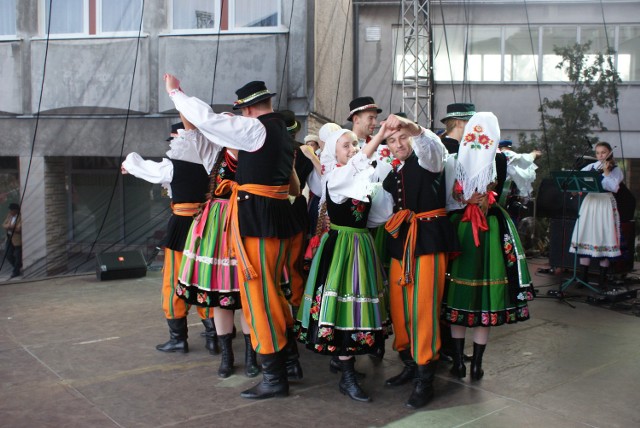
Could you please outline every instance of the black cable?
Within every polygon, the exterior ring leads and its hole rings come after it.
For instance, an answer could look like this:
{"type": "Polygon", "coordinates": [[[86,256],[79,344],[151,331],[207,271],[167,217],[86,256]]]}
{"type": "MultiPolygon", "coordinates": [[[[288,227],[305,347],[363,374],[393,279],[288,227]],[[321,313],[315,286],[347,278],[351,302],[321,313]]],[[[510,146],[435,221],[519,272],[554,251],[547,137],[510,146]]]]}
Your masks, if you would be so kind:
{"type": "MultiPolygon", "coordinates": [[[[52,10],[52,4],[53,0],[49,0],[49,16],[47,22],[47,27],[45,43],[45,51],[44,56],[42,78],[38,103],[38,105],[35,116],[35,123],[31,146],[30,149],[28,165],[25,176],[25,180],[20,197],[20,209],[15,223],[11,232],[12,237],[21,215],[22,207],[28,185],[35,147],[36,140],[38,132],[40,115],[42,103],[46,73],[46,68],[48,56],[49,48],[51,22],[52,10]]],[[[4,265],[7,255],[5,251],[0,267],[0,271],[4,265]]]]}
{"type": "MultiPolygon", "coordinates": [[[[547,166],[550,173],[551,167],[551,153],[550,148],[548,143],[547,134],[546,124],[543,106],[543,101],[541,93],[541,88],[539,75],[538,70],[539,65],[539,61],[535,61],[536,67],[534,67],[535,74],[536,78],[536,85],[538,94],[540,109],[542,130],[543,132],[543,143],[545,147],[547,154],[546,158],[547,160],[547,166]]],[[[529,32],[529,36],[532,54],[535,60],[536,54],[533,42],[531,27],[528,10],[527,0],[523,0],[527,22],[527,27],[529,32]]],[[[539,60],[539,54],[538,57],[539,60]]]]}
{"type": "Polygon", "coordinates": [[[220,10],[218,26],[218,30],[216,36],[216,52],[214,62],[214,67],[212,79],[212,84],[210,104],[212,107],[213,103],[215,90],[215,86],[217,67],[218,59],[220,44],[220,36],[221,30],[222,18],[224,11],[224,7],[225,1],[220,1],[220,10]]]}
{"type": "Polygon", "coordinates": [[[289,31],[287,34],[287,38],[285,52],[285,58],[283,67],[280,87],[277,106],[276,110],[279,110],[280,108],[281,101],[284,88],[284,82],[288,61],[288,56],[290,44],[290,38],[292,18],[295,4],[295,0],[292,0],[290,16],[289,23],[289,31]]]}
{"type": "Polygon", "coordinates": [[[445,19],[442,4],[442,0],[439,0],[442,20],[443,33],[444,37],[447,56],[449,66],[450,78],[451,89],[453,94],[453,100],[456,104],[456,95],[454,83],[453,69],[452,67],[451,58],[446,27],[445,19]]]}
{"type": "MultiPolygon", "coordinates": [[[[128,126],[134,87],[135,76],[137,67],[137,63],[139,55],[141,35],[143,22],[145,2],[142,0],[139,28],[136,43],[136,50],[134,58],[134,63],[130,88],[127,111],[126,115],[119,158],[119,163],[122,162],[128,126]]],[[[108,214],[116,192],[117,187],[121,174],[118,168],[116,171],[115,178],[110,198],[108,200],[106,211],[101,224],[95,238],[87,255],[87,260],[89,259],[104,228],[108,214]]]]}
{"type": "Polygon", "coordinates": [[[463,64],[462,96],[462,100],[465,101],[465,87],[469,93],[469,102],[472,102],[471,93],[471,86],[468,82],[468,55],[470,26],[469,19],[468,0],[463,0],[463,9],[465,17],[465,32],[463,64]]]}
{"type": "Polygon", "coordinates": [[[339,68],[338,81],[336,87],[336,95],[334,104],[333,115],[332,115],[334,122],[336,119],[337,107],[341,77],[342,67],[344,55],[346,40],[347,30],[349,22],[349,13],[351,9],[351,0],[349,2],[345,19],[345,25],[343,38],[343,42],[339,68]]]}
{"type": "MultiPolygon", "coordinates": [[[[624,165],[625,156],[624,155],[624,145],[622,139],[621,123],[619,110],[618,103],[618,97],[616,96],[614,100],[615,112],[614,112],[617,119],[619,142],[620,140],[621,159],[624,165]]],[[[614,65],[610,61],[611,52],[614,52],[610,44],[605,17],[604,9],[602,0],[600,0],[601,11],[602,15],[603,24],[605,32],[605,36],[607,44],[607,53],[608,63],[611,67],[614,65]]],[[[617,73],[617,68],[613,67],[613,68],[617,73]]]]}

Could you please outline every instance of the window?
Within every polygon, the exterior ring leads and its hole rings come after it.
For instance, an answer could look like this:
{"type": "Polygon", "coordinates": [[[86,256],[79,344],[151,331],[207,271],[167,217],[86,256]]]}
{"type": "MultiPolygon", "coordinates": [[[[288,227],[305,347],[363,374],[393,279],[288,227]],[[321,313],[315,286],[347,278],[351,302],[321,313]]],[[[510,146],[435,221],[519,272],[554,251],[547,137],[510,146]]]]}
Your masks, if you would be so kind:
{"type": "Polygon", "coordinates": [[[272,31],[279,28],[281,24],[281,0],[172,0],[170,13],[172,30],[176,32],[202,33],[225,32],[251,32],[272,31]]]}
{"type": "Polygon", "coordinates": [[[16,0],[0,0],[0,37],[5,36],[12,36],[16,34],[16,0]]]}
{"type": "Polygon", "coordinates": [[[58,0],[54,1],[40,0],[44,3],[43,33],[58,36],[101,35],[135,33],[139,32],[142,15],[142,0],[58,0]]]}
{"type": "MultiPolygon", "coordinates": [[[[616,52],[614,62],[623,81],[640,81],[640,26],[609,26],[606,33],[603,25],[567,26],[489,26],[435,25],[433,29],[433,49],[434,77],[435,81],[518,82],[534,82],[538,80],[549,82],[568,81],[563,70],[556,68],[563,58],[554,52],[555,47],[569,47],[579,42],[583,44],[590,41],[591,59],[598,53],[605,53],[609,45],[616,52]]],[[[401,44],[395,40],[396,60],[402,59],[401,44]]],[[[399,67],[396,63],[396,75],[399,67]]]]}
{"type": "Polygon", "coordinates": [[[561,56],[555,54],[554,47],[562,47],[573,46],[577,41],[577,27],[545,27],[542,31],[542,74],[539,80],[548,81],[568,81],[568,77],[563,70],[555,67],[563,60],[561,56]]]}
{"type": "MultiPolygon", "coordinates": [[[[417,62],[414,54],[404,54],[403,50],[408,42],[402,35],[402,27],[394,27],[393,34],[395,49],[394,74],[394,81],[399,82],[405,79],[414,79],[417,71],[418,79],[430,79],[428,68],[429,62],[428,39],[426,29],[420,27],[418,38],[418,49],[420,50],[417,62]]],[[[412,46],[410,50],[415,50],[416,46],[412,46]]],[[[409,40],[415,41],[415,37],[409,40]]],[[[406,32],[410,31],[407,27],[406,32]]]]}
{"type": "Polygon", "coordinates": [[[537,77],[539,45],[537,28],[532,28],[531,33],[528,27],[505,27],[504,60],[504,81],[538,81],[537,77]]]}
{"type": "Polygon", "coordinates": [[[618,38],[617,61],[617,68],[621,78],[624,82],[631,81],[640,81],[640,26],[620,26],[618,38]]]}
{"type": "Polygon", "coordinates": [[[500,27],[483,26],[475,26],[470,28],[468,39],[467,60],[467,80],[476,81],[501,81],[501,31],[500,27]]]}
{"type": "Polygon", "coordinates": [[[71,157],[70,162],[70,175],[71,193],[70,198],[72,217],[72,238],[74,242],[91,243],[97,238],[101,244],[145,244],[155,230],[166,228],[166,221],[170,214],[168,197],[164,196],[160,185],[155,185],[128,175],[119,180],[114,190],[114,171],[119,168],[120,162],[119,158],[103,157],[71,157]],[[99,237],[96,235],[102,226],[102,231],[99,237]],[[113,192],[113,202],[109,203],[113,192]]]}

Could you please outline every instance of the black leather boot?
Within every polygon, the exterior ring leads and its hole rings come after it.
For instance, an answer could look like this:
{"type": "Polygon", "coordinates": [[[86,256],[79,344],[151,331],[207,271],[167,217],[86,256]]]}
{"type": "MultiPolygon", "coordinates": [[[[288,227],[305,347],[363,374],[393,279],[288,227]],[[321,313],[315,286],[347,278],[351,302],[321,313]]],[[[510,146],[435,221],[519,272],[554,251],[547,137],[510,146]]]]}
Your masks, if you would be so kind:
{"type": "Polygon", "coordinates": [[[353,357],[347,360],[340,360],[340,364],[342,369],[342,375],[339,384],[339,389],[343,394],[347,395],[352,399],[357,401],[366,402],[371,401],[371,398],[363,391],[358,382],[354,367],[355,361],[353,357]]]}
{"type": "Polygon", "coordinates": [[[450,370],[451,374],[459,378],[464,378],[466,375],[466,367],[464,363],[464,352],[465,338],[452,338],[453,347],[454,351],[452,356],[453,358],[453,364],[450,370]]]}
{"type": "Polygon", "coordinates": [[[403,385],[411,381],[416,377],[417,368],[417,364],[412,358],[410,350],[405,350],[399,351],[399,355],[404,365],[401,373],[386,380],[385,382],[385,386],[398,386],[403,385]]]}
{"type": "Polygon", "coordinates": [[[289,380],[303,380],[303,371],[299,361],[299,355],[297,347],[297,343],[294,334],[292,330],[287,330],[287,339],[288,341],[284,349],[286,357],[286,370],[287,376],[289,380]]]}
{"type": "MultiPolygon", "coordinates": [[[[337,373],[342,371],[342,367],[340,363],[339,357],[335,354],[330,360],[329,368],[332,373],[337,373]]],[[[366,377],[365,373],[363,373],[354,369],[357,377],[360,379],[362,379],[366,377]]],[[[355,363],[355,355],[353,358],[355,363]]]]}
{"type": "Polygon", "coordinates": [[[286,356],[284,351],[271,354],[261,354],[263,376],[263,380],[253,387],[241,393],[241,397],[251,399],[264,399],[274,397],[284,397],[288,396],[289,388],[285,364],[286,356]]]}
{"type": "MultiPolygon", "coordinates": [[[[580,265],[580,272],[577,278],[587,284],[589,284],[589,280],[588,282],[589,276],[589,265],[580,265]]],[[[577,288],[582,288],[585,286],[581,283],[577,283],[577,288]]]]}
{"type": "Polygon", "coordinates": [[[227,334],[225,335],[221,335],[217,337],[221,351],[221,360],[220,365],[218,371],[218,376],[222,378],[226,378],[232,375],[234,370],[234,355],[232,345],[232,334],[227,334]]]}
{"type": "Polygon", "coordinates": [[[167,319],[170,332],[170,340],[162,344],[157,345],[156,349],[163,352],[177,352],[188,353],[189,351],[187,340],[188,335],[187,320],[186,318],[172,319],[167,319]]]}
{"type": "Polygon", "coordinates": [[[483,355],[486,345],[481,345],[474,342],[473,349],[473,355],[472,357],[470,374],[471,380],[479,380],[483,377],[484,373],[482,366],[482,359],[483,355]]]}
{"type": "Polygon", "coordinates": [[[216,355],[220,353],[220,349],[218,345],[217,336],[218,338],[213,318],[207,318],[201,320],[205,328],[204,336],[206,341],[205,344],[205,348],[208,349],[211,355],[216,355]]]}
{"type": "Polygon", "coordinates": [[[417,409],[423,407],[431,401],[434,395],[433,382],[437,365],[437,361],[432,361],[426,365],[418,365],[416,373],[418,374],[414,380],[414,389],[408,400],[405,404],[408,408],[417,409]]]}
{"type": "Polygon", "coordinates": [[[599,276],[598,285],[601,291],[607,291],[609,290],[608,279],[608,267],[600,266],[599,272],[599,276]]]}
{"type": "Polygon", "coordinates": [[[245,375],[251,378],[259,375],[260,369],[257,363],[256,354],[252,346],[251,337],[248,333],[244,335],[245,345],[245,375]]]}

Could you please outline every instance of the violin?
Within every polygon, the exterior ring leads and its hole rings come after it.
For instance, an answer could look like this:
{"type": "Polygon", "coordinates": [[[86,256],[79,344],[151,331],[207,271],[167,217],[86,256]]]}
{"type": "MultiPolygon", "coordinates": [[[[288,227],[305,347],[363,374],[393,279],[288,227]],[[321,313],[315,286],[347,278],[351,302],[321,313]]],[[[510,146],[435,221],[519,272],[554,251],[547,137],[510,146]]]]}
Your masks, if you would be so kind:
{"type": "Polygon", "coordinates": [[[612,170],[617,166],[617,164],[613,158],[613,152],[611,152],[607,157],[601,164],[597,170],[597,171],[602,172],[606,171],[605,170],[610,172],[612,170]]]}

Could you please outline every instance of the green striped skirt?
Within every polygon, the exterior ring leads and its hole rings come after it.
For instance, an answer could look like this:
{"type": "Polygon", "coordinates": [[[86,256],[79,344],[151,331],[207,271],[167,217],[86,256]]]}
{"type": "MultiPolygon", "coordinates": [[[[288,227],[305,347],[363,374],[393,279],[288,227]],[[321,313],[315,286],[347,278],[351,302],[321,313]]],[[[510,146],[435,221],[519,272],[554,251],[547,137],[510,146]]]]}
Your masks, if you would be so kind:
{"type": "Polygon", "coordinates": [[[331,230],[323,236],[319,247],[313,259],[295,327],[299,341],[316,352],[326,354],[349,355],[371,353],[384,346],[384,341],[390,332],[387,294],[385,286],[386,280],[381,263],[375,251],[374,242],[368,230],[331,225],[331,230]]]}
{"type": "Polygon", "coordinates": [[[523,249],[515,226],[507,213],[502,207],[493,206],[487,216],[488,231],[479,231],[480,246],[475,247],[471,222],[460,222],[462,214],[454,214],[451,219],[457,231],[463,253],[450,263],[450,274],[443,302],[443,319],[452,324],[470,327],[483,326],[487,327],[519,322],[529,319],[527,301],[533,298],[531,279],[523,249]]]}

